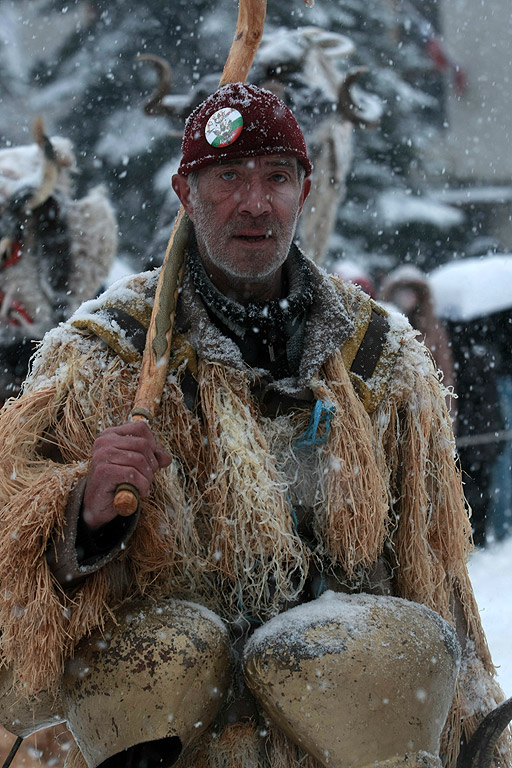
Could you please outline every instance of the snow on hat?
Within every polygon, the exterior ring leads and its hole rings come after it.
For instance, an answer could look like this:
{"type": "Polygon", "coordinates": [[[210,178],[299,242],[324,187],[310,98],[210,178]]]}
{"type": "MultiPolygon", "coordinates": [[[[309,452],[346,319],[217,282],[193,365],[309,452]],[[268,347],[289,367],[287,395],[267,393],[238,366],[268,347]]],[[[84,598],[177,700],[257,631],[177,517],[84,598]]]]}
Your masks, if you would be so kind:
{"type": "Polygon", "coordinates": [[[259,88],[251,84],[229,83],[211,95],[194,110],[186,121],[182,146],[182,157],[178,173],[185,176],[192,172],[214,163],[232,158],[251,157],[268,154],[286,154],[295,156],[305,169],[308,176],[313,168],[309,159],[303,134],[294,116],[285,103],[270,91],[259,88]]]}

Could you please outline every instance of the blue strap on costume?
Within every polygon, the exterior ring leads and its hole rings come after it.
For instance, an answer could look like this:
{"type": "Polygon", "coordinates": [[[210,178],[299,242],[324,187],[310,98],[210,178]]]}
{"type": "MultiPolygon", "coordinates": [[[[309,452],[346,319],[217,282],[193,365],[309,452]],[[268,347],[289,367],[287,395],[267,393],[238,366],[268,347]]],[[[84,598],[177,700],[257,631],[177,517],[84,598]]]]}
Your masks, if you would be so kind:
{"type": "Polygon", "coordinates": [[[326,442],[330,432],[331,420],[335,413],[335,408],[333,404],[327,401],[317,400],[312,413],[308,427],[301,437],[297,439],[295,444],[297,447],[302,446],[314,446],[322,444],[326,442]],[[323,428],[323,433],[319,437],[318,432],[320,427],[323,428]]]}

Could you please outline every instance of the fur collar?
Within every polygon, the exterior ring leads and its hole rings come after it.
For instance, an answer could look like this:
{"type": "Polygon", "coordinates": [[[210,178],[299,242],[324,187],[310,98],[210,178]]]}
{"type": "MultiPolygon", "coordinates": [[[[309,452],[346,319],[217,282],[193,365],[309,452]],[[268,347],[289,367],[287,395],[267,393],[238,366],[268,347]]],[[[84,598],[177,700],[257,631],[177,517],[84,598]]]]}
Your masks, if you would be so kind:
{"type": "MultiPolygon", "coordinates": [[[[296,374],[275,380],[270,377],[269,387],[281,392],[296,395],[304,390],[329,356],[339,349],[353,332],[354,324],[339,293],[333,285],[327,273],[302,254],[296,246],[292,246],[291,257],[304,262],[309,274],[311,298],[304,325],[303,350],[296,374]]],[[[179,331],[187,335],[198,356],[213,362],[218,362],[239,369],[247,368],[239,347],[233,339],[226,336],[212,320],[194,283],[189,266],[187,266],[183,282],[177,319],[179,331]]],[[[264,369],[254,368],[248,372],[254,380],[269,377],[269,372],[264,369]]]]}

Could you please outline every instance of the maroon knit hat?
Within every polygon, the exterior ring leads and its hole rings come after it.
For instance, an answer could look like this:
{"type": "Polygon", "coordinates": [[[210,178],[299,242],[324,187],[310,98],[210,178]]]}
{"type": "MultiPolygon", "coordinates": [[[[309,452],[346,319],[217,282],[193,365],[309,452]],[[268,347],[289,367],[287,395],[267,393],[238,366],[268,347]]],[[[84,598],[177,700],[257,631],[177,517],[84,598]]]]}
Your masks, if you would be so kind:
{"type": "Polygon", "coordinates": [[[305,169],[307,176],[312,170],[303,134],[294,116],[285,103],[270,91],[259,88],[251,84],[229,83],[211,95],[194,110],[186,121],[182,146],[182,157],[178,173],[185,176],[192,172],[222,160],[271,154],[287,154],[295,156],[305,169]]]}

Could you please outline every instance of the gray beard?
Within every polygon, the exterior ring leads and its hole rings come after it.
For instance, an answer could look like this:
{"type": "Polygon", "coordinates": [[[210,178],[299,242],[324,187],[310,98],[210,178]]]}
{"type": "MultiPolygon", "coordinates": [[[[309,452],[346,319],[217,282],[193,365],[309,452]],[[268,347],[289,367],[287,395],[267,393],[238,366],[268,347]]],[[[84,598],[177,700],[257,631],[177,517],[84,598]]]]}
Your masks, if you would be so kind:
{"type": "MultiPolygon", "coordinates": [[[[237,271],[236,265],[226,262],[224,249],[214,236],[198,239],[198,245],[201,253],[204,249],[210,262],[218,268],[226,272],[232,277],[240,279],[249,279],[255,281],[263,281],[285,262],[295,233],[296,223],[296,218],[293,225],[285,229],[277,222],[268,223],[267,231],[271,231],[276,240],[277,248],[274,260],[268,264],[264,272],[258,264],[258,253],[254,252],[255,265],[259,266],[256,274],[249,274],[245,271],[237,271]]],[[[203,206],[199,206],[194,211],[194,222],[196,232],[206,232],[210,235],[214,233],[215,225],[213,214],[203,206]]],[[[232,222],[224,228],[225,235],[229,237],[236,234],[242,227],[240,223],[232,222]]]]}

